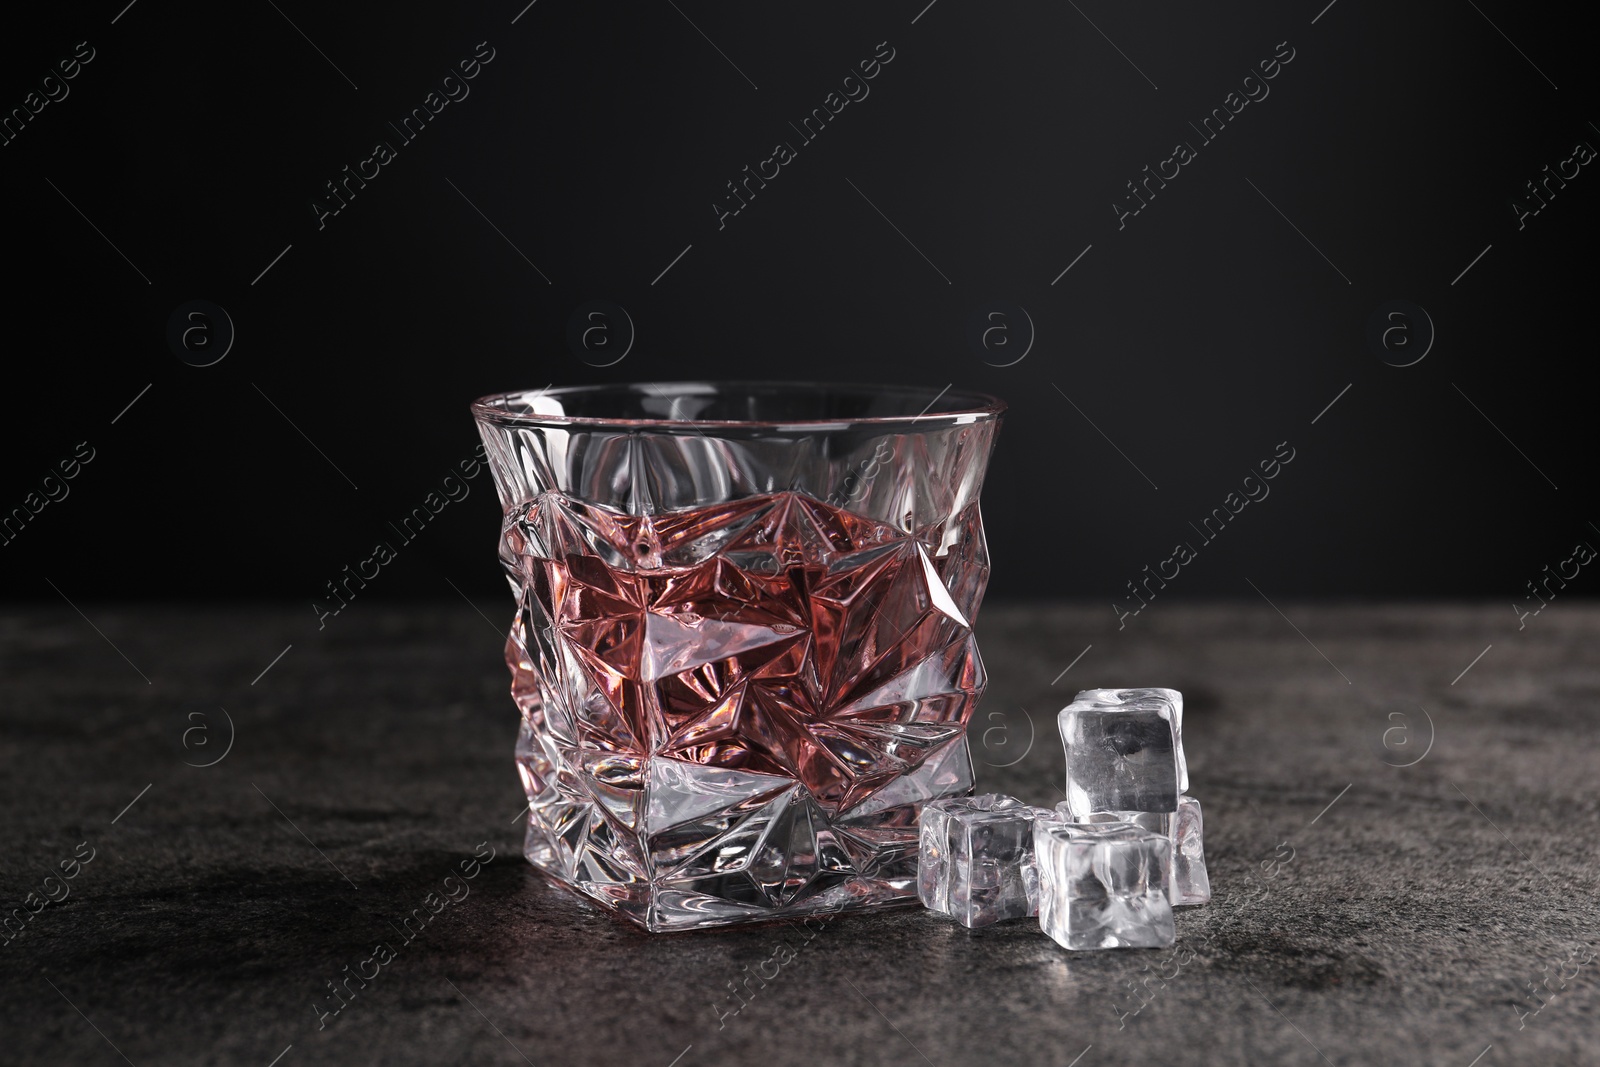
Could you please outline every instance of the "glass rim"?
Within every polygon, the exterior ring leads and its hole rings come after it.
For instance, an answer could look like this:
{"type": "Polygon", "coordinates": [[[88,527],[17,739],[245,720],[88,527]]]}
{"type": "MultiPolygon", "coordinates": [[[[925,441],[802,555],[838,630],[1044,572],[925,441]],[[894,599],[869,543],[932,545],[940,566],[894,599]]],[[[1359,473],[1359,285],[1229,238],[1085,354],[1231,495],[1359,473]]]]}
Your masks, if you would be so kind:
{"type": "Polygon", "coordinates": [[[475,418],[501,426],[537,426],[608,429],[695,429],[705,427],[729,429],[830,429],[915,427],[923,429],[998,420],[1008,405],[994,395],[947,385],[941,389],[925,386],[860,383],[735,380],[691,380],[607,383],[550,387],[492,394],[475,399],[470,406],[475,418]],[[839,393],[866,396],[894,395],[913,402],[928,399],[921,413],[914,415],[879,415],[843,418],[725,419],[607,416],[527,410],[525,406],[538,397],[559,398],[610,391],[652,392],[666,401],[676,396],[707,396],[719,393],[752,395],[793,390],[813,394],[839,393]],[[927,411],[942,400],[951,406],[939,411],[927,411]]]}

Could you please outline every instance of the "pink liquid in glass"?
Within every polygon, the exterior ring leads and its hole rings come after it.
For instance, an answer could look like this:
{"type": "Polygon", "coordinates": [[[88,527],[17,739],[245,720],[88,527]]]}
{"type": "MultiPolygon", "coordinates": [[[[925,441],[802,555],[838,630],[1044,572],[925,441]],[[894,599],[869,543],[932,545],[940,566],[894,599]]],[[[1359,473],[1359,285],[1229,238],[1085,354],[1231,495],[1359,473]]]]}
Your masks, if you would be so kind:
{"type": "Polygon", "coordinates": [[[971,790],[964,729],[986,680],[971,629],[989,570],[977,504],[914,533],[793,491],[653,516],[626,515],[548,493],[508,514],[501,556],[523,593],[507,652],[523,723],[518,762],[530,800],[529,858],[548,872],[657,930],[906,899],[915,893],[917,812],[924,800],[971,790]]]}

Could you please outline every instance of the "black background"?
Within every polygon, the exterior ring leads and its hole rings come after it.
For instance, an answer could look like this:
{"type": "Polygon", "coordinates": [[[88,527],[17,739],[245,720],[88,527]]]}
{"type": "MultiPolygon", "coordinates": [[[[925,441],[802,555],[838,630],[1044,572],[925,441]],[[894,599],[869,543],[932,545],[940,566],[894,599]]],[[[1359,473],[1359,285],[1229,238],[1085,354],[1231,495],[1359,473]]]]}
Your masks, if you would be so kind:
{"type": "MultiPolygon", "coordinates": [[[[234,6],[120,0],[10,12],[0,51],[0,108],[13,108],[84,39],[96,56],[1,154],[8,328],[0,509],[16,508],[84,440],[96,458],[0,551],[7,597],[109,599],[275,598],[309,603],[475,449],[467,402],[486,392],[585,382],[743,377],[946,383],[998,393],[1011,405],[984,497],[997,596],[1114,598],[1160,559],[1284,440],[1296,459],[1162,596],[1308,596],[1517,598],[1580,539],[1600,537],[1591,521],[1590,251],[1600,179],[1587,167],[1520,231],[1511,201],[1581,139],[1597,145],[1588,25],[1499,2],[1182,5],[1083,3],[800,5],[534,3],[317,7],[286,0],[234,6]],[[320,230],[311,203],[482,43],[495,51],[469,89],[320,230]],[[1154,167],[1282,41],[1295,59],[1123,230],[1112,207],[1145,165],[1154,167]],[[711,204],[885,40],[895,59],[722,230],[711,204]],[[225,307],[238,334],[226,359],[203,369],[182,362],[165,340],[173,309],[197,298],[225,307]],[[1397,298],[1426,308],[1438,337],[1420,364],[1389,367],[1364,340],[1370,315],[1397,298]],[[601,370],[566,344],[573,309],[596,298],[626,307],[638,334],[625,360],[601,370]],[[971,316],[993,301],[1026,308],[1037,336],[1021,363],[993,367],[967,343],[971,316]]],[[[498,513],[486,474],[362,594],[373,597],[504,597],[493,554],[498,513]]]]}

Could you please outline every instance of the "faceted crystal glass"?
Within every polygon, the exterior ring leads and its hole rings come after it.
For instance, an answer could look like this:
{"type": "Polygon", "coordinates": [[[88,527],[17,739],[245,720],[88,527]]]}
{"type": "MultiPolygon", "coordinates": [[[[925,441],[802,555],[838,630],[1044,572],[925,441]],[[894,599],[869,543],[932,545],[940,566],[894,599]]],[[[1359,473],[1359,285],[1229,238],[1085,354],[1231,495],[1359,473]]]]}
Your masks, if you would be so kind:
{"type": "Polygon", "coordinates": [[[916,901],[920,807],[929,800],[970,794],[973,782],[965,728],[986,682],[973,631],[989,570],[978,497],[1004,405],[992,397],[943,389],[762,383],[662,383],[553,389],[488,396],[472,405],[504,510],[498,551],[518,604],[505,649],[522,723],[515,756],[530,806],[524,853],[545,874],[653,931],[679,930],[916,901]]]}

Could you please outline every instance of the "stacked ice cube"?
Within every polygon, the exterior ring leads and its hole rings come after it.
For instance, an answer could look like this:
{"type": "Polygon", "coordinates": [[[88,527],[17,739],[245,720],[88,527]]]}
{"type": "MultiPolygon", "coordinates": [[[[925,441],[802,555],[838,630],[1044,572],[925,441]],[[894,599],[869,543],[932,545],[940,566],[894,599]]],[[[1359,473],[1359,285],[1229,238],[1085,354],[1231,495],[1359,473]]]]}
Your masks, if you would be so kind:
{"type": "Polygon", "coordinates": [[[995,794],[933,802],[925,807],[920,826],[919,893],[924,904],[970,927],[1037,913],[1042,930],[1068,949],[1166,946],[1174,941],[1172,906],[1205,903],[1210,899],[1199,802],[1186,794],[1188,778],[1181,740],[1182,696],[1171,689],[1099,689],[1083,691],[1057,716],[1066,758],[1066,798],[1053,811],[995,794]]]}

